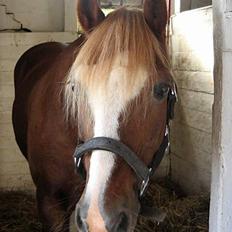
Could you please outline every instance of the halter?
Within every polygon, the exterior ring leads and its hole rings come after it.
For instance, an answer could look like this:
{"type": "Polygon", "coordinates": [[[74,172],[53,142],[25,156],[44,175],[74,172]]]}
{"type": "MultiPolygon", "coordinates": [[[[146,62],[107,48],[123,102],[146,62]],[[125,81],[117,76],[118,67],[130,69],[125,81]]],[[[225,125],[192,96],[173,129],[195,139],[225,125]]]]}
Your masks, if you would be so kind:
{"type": "Polygon", "coordinates": [[[78,172],[80,172],[83,177],[84,169],[82,159],[85,154],[91,151],[98,150],[102,150],[111,152],[123,158],[126,163],[131,167],[139,179],[141,184],[139,196],[142,198],[148,186],[150,180],[153,175],[160,164],[164,156],[167,149],[169,148],[170,144],[169,132],[170,130],[169,126],[170,120],[174,119],[174,107],[177,100],[177,95],[176,86],[174,83],[174,88],[169,90],[167,101],[167,116],[166,129],[163,140],[159,148],[155,153],[151,162],[147,167],[131,149],[120,141],[107,137],[95,137],[88,140],[84,143],[80,145],[75,149],[74,156],[75,165],[78,172]]]}

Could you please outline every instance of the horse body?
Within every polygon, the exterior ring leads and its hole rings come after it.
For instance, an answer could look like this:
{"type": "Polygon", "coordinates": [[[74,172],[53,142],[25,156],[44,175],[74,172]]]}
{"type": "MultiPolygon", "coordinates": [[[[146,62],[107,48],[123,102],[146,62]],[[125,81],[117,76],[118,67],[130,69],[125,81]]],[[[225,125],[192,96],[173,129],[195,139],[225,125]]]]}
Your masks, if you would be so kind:
{"type": "Polygon", "coordinates": [[[147,25],[141,12],[124,9],[120,9],[105,19],[98,5],[96,0],[78,0],[78,13],[80,21],[85,31],[85,35],[68,45],[57,43],[47,43],[39,45],[27,51],[19,60],[15,69],[15,99],[13,107],[13,122],[16,140],[22,152],[28,161],[33,180],[36,185],[38,208],[44,231],[69,231],[69,217],[76,204],[77,224],[80,231],[95,231],[126,232],[134,229],[139,211],[138,186],[138,180],[131,169],[122,158],[116,157],[113,153],[104,151],[93,151],[91,155],[86,153],[82,163],[87,177],[83,193],[84,182],[79,174],[75,173],[73,154],[77,145],[93,137],[105,136],[122,141],[130,147],[147,166],[151,162],[154,151],[158,150],[163,138],[166,126],[167,104],[167,91],[171,85],[171,74],[165,62],[165,41],[163,35],[166,23],[166,14],[165,1],[159,1],[149,0],[145,1],[144,11],[147,21],[147,25]],[[153,93],[153,86],[156,82],[158,92],[153,93]],[[153,16],[154,12],[160,17],[160,22],[153,16]],[[128,38],[129,29],[132,40],[128,38]],[[127,21],[125,28],[121,26],[127,21]],[[137,32],[139,37],[134,40],[137,32]],[[159,11],[160,7],[163,17],[159,11]]]}
{"type": "MultiPolygon", "coordinates": [[[[76,52],[77,44],[81,43],[83,39],[79,38],[74,44],[66,45],[55,43],[45,43],[32,48],[24,54],[18,62],[15,69],[15,99],[13,109],[13,123],[17,142],[22,152],[28,161],[32,176],[37,189],[37,196],[41,202],[46,201],[46,203],[38,204],[40,209],[40,213],[51,214],[49,202],[46,198],[53,198],[53,208],[57,207],[61,207],[62,211],[68,210],[63,206],[59,206],[59,201],[64,197],[70,200],[70,205],[74,206],[74,201],[71,205],[72,198],[75,190],[76,192],[75,201],[78,200],[78,193],[75,189],[80,186],[80,178],[74,172],[72,155],[76,145],[78,136],[77,130],[73,127],[68,127],[64,122],[63,106],[60,94],[64,84],[64,78],[69,69],[76,52]],[[59,71],[56,67],[60,67],[59,71]]],[[[56,224],[58,225],[65,219],[58,217],[56,224]]],[[[44,221],[45,225],[50,223],[44,221]]]]}

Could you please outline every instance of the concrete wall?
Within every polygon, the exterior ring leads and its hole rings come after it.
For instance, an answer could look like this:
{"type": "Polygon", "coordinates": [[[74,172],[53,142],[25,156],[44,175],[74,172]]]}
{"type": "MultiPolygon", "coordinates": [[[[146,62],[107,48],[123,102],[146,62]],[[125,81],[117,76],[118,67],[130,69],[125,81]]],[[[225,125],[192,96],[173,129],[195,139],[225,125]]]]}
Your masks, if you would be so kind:
{"type": "Polygon", "coordinates": [[[171,157],[172,175],[173,179],[181,185],[188,192],[209,191],[210,187],[211,169],[211,144],[212,122],[212,105],[214,96],[213,79],[213,38],[212,7],[184,12],[173,17],[171,25],[171,44],[172,64],[179,91],[179,101],[176,108],[176,116],[171,129],[171,147],[172,153],[171,157]]]}
{"type": "MultiPolygon", "coordinates": [[[[27,28],[33,31],[64,31],[64,0],[41,0],[37,1],[21,0],[0,0],[0,9],[1,5],[5,5],[6,13],[11,13],[15,19],[23,25],[23,27],[27,28]]],[[[6,22],[5,19],[6,17],[3,11],[0,10],[0,29],[6,29],[6,22]]],[[[7,28],[8,30],[13,28],[7,28]]]]}
{"type": "Polygon", "coordinates": [[[19,150],[15,141],[12,125],[11,118],[12,105],[14,97],[13,74],[14,67],[19,57],[29,48],[39,43],[47,41],[63,41],[70,42],[76,38],[76,33],[65,33],[0,33],[0,189],[18,189],[29,190],[33,189],[33,186],[29,172],[27,163],[19,150]]]}

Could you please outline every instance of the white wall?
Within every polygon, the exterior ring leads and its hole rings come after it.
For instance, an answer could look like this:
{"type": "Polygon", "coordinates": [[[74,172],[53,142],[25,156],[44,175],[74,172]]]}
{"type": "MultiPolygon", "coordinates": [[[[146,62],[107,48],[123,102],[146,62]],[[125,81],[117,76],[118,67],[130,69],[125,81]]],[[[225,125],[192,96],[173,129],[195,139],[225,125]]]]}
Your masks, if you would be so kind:
{"type": "Polygon", "coordinates": [[[183,12],[172,17],[171,28],[171,47],[172,63],[174,72],[178,87],[179,99],[176,109],[176,116],[172,125],[171,132],[171,147],[172,153],[171,157],[172,175],[173,179],[177,182],[189,193],[207,191],[208,193],[210,189],[211,171],[211,146],[212,124],[212,107],[214,95],[213,70],[213,34],[212,7],[183,12]]]}
{"type": "MultiPolygon", "coordinates": [[[[7,11],[14,14],[15,18],[23,24],[23,27],[27,28],[33,31],[51,31],[51,32],[55,31],[59,32],[60,31],[64,31],[64,0],[7,0],[0,0],[0,4],[6,5],[7,11]]],[[[0,18],[0,26],[4,16],[1,11],[0,18]]]]}
{"type": "Polygon", "coordinates": [[[64,32],[56,32],[52,33],[0,33],[0,189],[12,189],[33,190],[33,184],[29,172],[28,165],[21,153],[15,141],[13,130],[11,117],[12,105],[14,98],[14,90],[13,71],[16,63],[20,56],[29,48],[35,45],[46,41],[50,41],[71,42],[77,37],[76,33],[64,32]]]}

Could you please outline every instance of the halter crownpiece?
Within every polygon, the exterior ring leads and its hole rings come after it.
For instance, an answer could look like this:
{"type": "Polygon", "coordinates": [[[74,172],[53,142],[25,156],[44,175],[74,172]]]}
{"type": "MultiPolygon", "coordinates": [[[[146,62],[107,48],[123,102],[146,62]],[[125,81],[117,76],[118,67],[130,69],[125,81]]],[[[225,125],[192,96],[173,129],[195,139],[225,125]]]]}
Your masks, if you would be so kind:
{"type": "Polygon", "coordinates": [[[174,108],[177,98],[176,85],[173,90],[172,88],[169,92],[167,100],[168,101],[167,108],[168,108],[167,112],[167,116],[166,129],[163,140],[159,148],[155,153],[152,161],[147,167],[130,148],[121,142],[121,141],[106,137],[95,137],[78,146],[77,147],[74,153],[74,159],[77,171],[83,173],[83,168],[82,159],[85,154],[91,151],[96,150],[102,150],[111,152],[123,158],[126,162],[133,170],[136,174],[140,180],[141,184],[139,196],[141,198],[144,194],[148,186],[150,180],[153,175],[161,162],[164,156],[166,151],[170,146],[169,137],[169,124],[170,120],[174,118],[174,108]]]}

